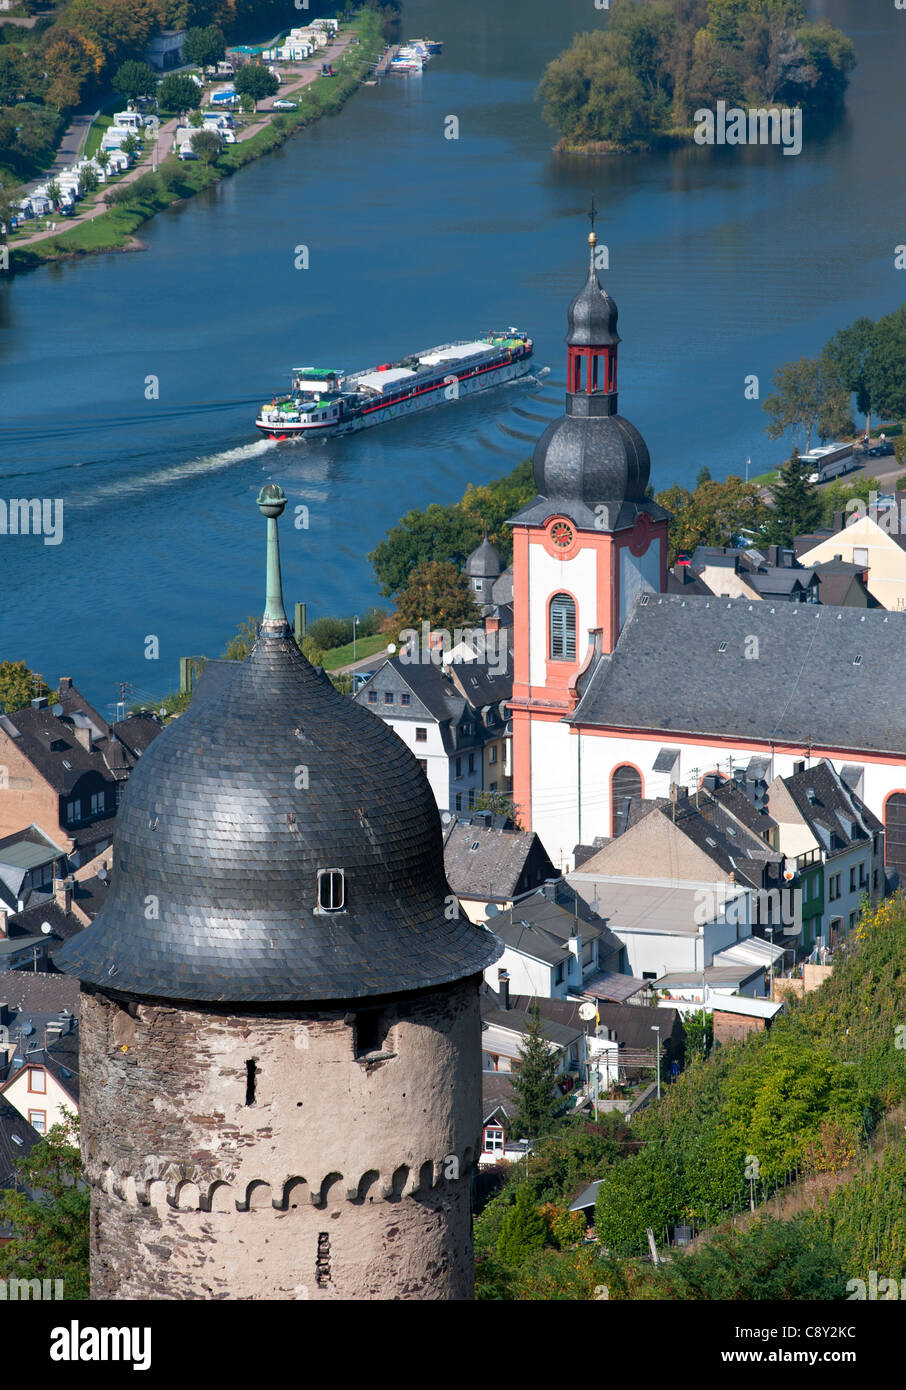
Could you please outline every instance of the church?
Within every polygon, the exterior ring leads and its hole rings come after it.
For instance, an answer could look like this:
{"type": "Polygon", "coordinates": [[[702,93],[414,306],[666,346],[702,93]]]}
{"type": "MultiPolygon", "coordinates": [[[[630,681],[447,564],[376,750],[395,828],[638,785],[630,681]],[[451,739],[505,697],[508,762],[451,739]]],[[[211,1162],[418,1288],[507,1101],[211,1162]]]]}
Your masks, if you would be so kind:
{"type": "Polygon", "coordinates": [[[906,870],[906,616],[896,612],[667,593],[668,514],[648,497],[650,454],[640,432],[618,413],[618,307],[597,281],[593,230],[587,281],[568,308],[566,412],[546,429],[533,452],[533,472],[538,495],[509,521],[514,531],[514,681],[512,702],[514,798],[522,825],[539,833],[555,865],[571,870],[576,846],[618,833],[627,799],[668,796],[671,783],[695,787],[707,779],[735,778],[758,805],[771,781],[826,758],[885,825],[888,868],[906,870]]]}

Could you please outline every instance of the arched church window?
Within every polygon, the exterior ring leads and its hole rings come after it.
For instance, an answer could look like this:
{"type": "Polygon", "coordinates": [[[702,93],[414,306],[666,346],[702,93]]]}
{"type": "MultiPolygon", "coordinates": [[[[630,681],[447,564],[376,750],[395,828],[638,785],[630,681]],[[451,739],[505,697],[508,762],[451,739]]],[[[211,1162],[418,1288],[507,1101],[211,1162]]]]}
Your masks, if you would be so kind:
{"type": "Polygon", "coordinates": [[[551,660],[559,660],[574,661],[576,654],[576,609],[574,600],[567,594],[561,593],[554,596],[550,605],[550,634],[549,647],[551,660]]]}
{"type": "Polygon", "coordinates": [[[338,912],[345,909],[345,878],[344,871],[340,869],[318,870],[318,909],[324,912],[338,912]]]}
{"type": "Polygon", "coordinates": [[[887,798],[884,807],[885,845],[885,859],[887,866],[898,871],[901,888],[906,884],[906,792],[895,792],[887,798]]]}
{"type": "Polygon", "coordinates": [[[612,837],[617,837],[627,828],[630,809],[633,801],[642,799],[642,779],[637,769],[629,765],[621,765],[613,770],[611,782],[612,837]]]}

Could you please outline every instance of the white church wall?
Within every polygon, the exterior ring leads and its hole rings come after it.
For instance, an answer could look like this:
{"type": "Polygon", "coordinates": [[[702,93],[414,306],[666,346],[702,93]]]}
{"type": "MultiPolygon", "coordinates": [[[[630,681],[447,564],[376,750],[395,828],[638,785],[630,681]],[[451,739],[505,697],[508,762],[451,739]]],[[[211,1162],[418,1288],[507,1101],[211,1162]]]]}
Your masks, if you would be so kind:
{"type": "Polygon", "coordinates": [[[596,553],[591,547],[583,548],[569,561],[550,556],[539,542],[529,546],[529,583],[530,681],[532,685],[545,685],[548,648],[547,606],[550,598],[562,590],[572,595],[577,603],[577,654],[581,659],[587,644],[587,629],[595,625],[596,553]]]}

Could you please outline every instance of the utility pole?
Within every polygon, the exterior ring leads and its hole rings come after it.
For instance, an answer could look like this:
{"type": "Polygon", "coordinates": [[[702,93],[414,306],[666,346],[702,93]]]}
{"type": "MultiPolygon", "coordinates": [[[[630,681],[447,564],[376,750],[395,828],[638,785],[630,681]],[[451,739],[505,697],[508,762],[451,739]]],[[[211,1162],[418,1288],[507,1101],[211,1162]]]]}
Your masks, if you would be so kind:
{"type": "Polygon", "coordinates": [[[658,1102],[661,1098],[661,1078],[660,1055],[661,1046],[660,1041],[660,1025],[651,1025],[652,1031],[655,1031],[657,1035],[657,1049],[656,1054],[657,1076],[657,1096],[658,1102]]]}

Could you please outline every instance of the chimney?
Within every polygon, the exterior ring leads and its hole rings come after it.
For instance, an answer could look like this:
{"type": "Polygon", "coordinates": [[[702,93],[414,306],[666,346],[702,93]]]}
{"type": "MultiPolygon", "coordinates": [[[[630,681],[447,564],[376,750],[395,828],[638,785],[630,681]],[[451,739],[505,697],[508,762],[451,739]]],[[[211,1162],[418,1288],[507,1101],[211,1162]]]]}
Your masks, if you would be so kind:
{"type": "Polygon", "coordinates": [[[836,534],[840,533],[845,527],[845,513],[842,511],[835,511],[833,515],[833,533],[836,534]]]}
{"type": "Polygon", "coordinates": [[[767,556],[768,564],[773,567],[778,567],[779,563],[779,547],[776,545],[771,545],[767,547],[767,556]]]}
{"type": "Polygon", "coordinates": [[[71,909],[73,888],[73,880],[71,876],[65,879],[54,881],[54,899],[56,903],[63,911],[68,913],[71,909]]]}
{"type": "Polygon", "coordinates": [[[31,701],[31,707],[35,709],[43,709],[47,707],[47,698],[42,696],[36,698],[31,701]]]}
{"type": "Polygon", "coordinates": [[[506,1011],[510,1010],[509,979],[509,975],[506,969],[498,968],[498,988],[502,1009],[506,1011]]]}
{"type": "Polygon", "coordinates": [[[794,762],[793,767],[793,774],[797,775],[805,772],[805,760],[799,760],[794,762]]]}
{"type": "Polygon", "coordinates": [[[488,633],[495,633],[499,631],[500,627],[500,623],[499,616],[488,616],[485,620],[485,631],[488,633]]]}
{"type": "Polygon", "coordinates": [[[91,729],[87,727],[75,726],[73,730],[75,738],[80,745],[88,751],[92,752],[92,734],[91,729]]]}
{"type": "Polygon", "coordinates": [[[72,678],[68,676],[60,677],[59,686],[59,693],[62,694],[72,689],[72,678]]]}

